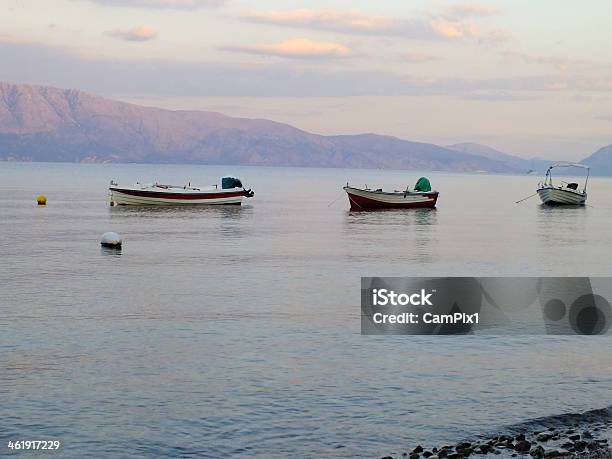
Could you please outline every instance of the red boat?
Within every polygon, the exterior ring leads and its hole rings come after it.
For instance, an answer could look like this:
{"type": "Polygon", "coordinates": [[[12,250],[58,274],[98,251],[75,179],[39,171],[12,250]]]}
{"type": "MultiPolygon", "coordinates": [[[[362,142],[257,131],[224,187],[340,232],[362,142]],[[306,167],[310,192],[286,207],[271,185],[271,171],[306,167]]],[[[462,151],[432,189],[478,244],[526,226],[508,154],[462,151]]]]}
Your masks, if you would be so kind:
{"type": "Polygon", "coordinates": [[[351,210],[355,211],[364,210],[371,210],[397,208],[407,209],[412,208],[432,208],[436,206],[439,193],[431,188],[429,181],[425,178],[420,178],[414,190],[407,189],[403,191],[385,192],[381,189],[374,190],[367,188],[362,189],[349,186],[348,184],[343,189],[347,192],[351,210]]]}

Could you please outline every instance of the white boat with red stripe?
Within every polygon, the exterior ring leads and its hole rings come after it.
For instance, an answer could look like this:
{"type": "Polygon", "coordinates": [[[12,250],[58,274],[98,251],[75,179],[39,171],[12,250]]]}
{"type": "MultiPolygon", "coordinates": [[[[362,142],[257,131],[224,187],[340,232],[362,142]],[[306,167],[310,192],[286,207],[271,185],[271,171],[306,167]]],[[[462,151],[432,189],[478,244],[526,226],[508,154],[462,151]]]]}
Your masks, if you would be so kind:
{"type": "Polygon", "coordinates": [[[134,205],[145,206],[149,205],[164,206],[199,205],[241,205],[244,197],[249,198],[254,195],[253,191],[245,189],[240,180],[232,177],[223,177],[221,188],[217,185],[205,187],[196,187],[189,184],[181,186],[177,185],[168,185],[156,183],[148,184],[137,183],[129,186],[121,186],[112,180],[109,188],[111,206],[128,205],[134,205]]]}

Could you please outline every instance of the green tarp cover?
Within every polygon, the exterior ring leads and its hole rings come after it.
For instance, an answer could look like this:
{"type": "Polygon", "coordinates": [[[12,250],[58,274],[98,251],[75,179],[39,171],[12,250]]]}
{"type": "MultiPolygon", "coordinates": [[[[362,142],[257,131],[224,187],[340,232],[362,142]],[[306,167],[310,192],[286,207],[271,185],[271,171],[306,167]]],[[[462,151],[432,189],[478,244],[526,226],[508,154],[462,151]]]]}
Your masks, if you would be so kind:
{"type": "Polygon", "coordinates": [[[222,180],[222,189],[226,189],[239,188],[243,187],[243,186],[240,180],[236,178],[232,177],[223,177],[222,180]]]}
{"type": "Polygon", "coordinates": [[[414,187],[414,190],[420,192],[427,192],[431,191],[431,185],[427,177],[422,177],[420,178],[419,178],[414,187]]]}

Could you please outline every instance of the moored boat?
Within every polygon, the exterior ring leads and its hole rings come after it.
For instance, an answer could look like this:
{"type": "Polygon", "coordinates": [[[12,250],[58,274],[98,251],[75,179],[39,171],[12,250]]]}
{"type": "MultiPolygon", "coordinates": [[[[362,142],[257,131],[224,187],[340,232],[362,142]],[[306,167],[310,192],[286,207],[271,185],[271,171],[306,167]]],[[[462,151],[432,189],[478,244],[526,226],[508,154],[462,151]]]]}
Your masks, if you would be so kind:
{"type": "Polygon", "coordinates": [[[550,166],[547,171],[544,181],[539,184],[537,192],[543,204],[550,205],[585,205],[587,197],[587,186],[590,170],[588,166],[576,163],[558,163],[550,166]],[[568,182],[560,181],[560,185],[553,184],[552,175],[553,168],[573,168],[586,169],[587,173],[584,185],[581,189],[579,183],[573,182],[568,182]]]}
{"type": "Polygon", "coordinates": [[[352,187],[348,185],[343,188],[348,196],[351,210],[355,211],[362,210],[393,209],[426,208],[432,208],[436,206],[439,192],[432,190],[428,179],[421,177],[412,190],[407,187],[405,191],[400,191],[386,192],[381,189],[359,188],[352,187]]]}
{"type": "Polygon", "coordinates": [[[244,188],[240,180],[233,177],[223,177],[221,187],[217,185],[205,187],[193,187],[190,183],[183,186],[159,184],[160,183],[146,184],[137,183],[127,186],[121,186],[116,182],[112,180],[109,188],[111,206],[122,205],[149,205],[168,206],[191,205],[241,205],[243,198],[254,196],[253,192],[244,188]]]}

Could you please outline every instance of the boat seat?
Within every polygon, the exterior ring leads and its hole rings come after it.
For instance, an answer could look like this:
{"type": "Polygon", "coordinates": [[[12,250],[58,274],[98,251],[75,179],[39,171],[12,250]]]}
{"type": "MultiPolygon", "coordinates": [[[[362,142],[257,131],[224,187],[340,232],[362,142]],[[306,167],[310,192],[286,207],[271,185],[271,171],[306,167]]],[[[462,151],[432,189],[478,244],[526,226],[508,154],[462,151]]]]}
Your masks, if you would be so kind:
{"type": "Polygon", "coordinates": [[[578,188],[578,183],[568,183],[567,186],[567,188],[574,190],[577,190],[578,188]]]}

